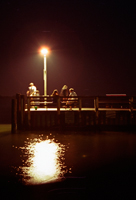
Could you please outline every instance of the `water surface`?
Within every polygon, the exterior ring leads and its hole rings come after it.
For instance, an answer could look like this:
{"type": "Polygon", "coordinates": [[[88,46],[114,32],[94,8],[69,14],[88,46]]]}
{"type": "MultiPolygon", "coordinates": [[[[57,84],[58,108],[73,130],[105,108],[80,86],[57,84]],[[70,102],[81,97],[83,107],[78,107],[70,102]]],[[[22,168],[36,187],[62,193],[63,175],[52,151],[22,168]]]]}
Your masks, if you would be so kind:
{"type": "Polygon", "coordinates": [[[4,132],[0,133],[0,159],[1,161],[0,166],[1,186],[6,188],[12,195],[14,199],[29,199],[30,195],[34,199],[53,199],[56,195],[60,198],[66,193],[65,197],[73,198],[87,199],[99,197],[100,193],[104,196],[117,198],[119,193],[120,197],[135,195],[134,183],[136,176],[135,170],[136,166],[135,158],[136,158],[136,133],[120,132],[100,132],[96,133],[88,132],[33,132],[24,132],[22,131],[12,135],[10,132],[4,132]]]}

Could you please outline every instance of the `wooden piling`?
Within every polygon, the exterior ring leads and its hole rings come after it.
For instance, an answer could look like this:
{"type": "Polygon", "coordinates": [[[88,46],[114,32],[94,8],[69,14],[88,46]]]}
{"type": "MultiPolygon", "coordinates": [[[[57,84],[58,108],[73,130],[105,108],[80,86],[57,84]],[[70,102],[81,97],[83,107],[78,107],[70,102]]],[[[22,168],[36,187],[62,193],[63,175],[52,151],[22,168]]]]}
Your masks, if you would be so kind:
{"type": "Polygon", "coordinates": [[[16,99],[12,99],[11,115],[11,132],[14,133],[17,131],[17,100],[16,99]]]}
{"type": "Polygon", "coordinates": [[[21,95],[21,129],[23,129],[24,125],[25,111],[25,95],[21,95]]]}
{"type": "Polygon", "coordinates": [[[96,118],[95,121],[97,125],[98,123],[99,111],[98,112],[99,104],[99,98],[97,96],[94,100],[94,105],[96,116],[95,114],[96,118]]]}
{"type": "Polygon", "coordinates": [[[21,128],[21,95],[20,94],[16,94],[17,104],[17,129],[20,130],[21,128]]]}
{"type": "Polygon", "coordinates": [[[30,129],[31,122],[30,124],[31,117],[30,114],[30,97],[28,97],[27,100],[27,107],[28,117],[27,124],[30,129]]]}

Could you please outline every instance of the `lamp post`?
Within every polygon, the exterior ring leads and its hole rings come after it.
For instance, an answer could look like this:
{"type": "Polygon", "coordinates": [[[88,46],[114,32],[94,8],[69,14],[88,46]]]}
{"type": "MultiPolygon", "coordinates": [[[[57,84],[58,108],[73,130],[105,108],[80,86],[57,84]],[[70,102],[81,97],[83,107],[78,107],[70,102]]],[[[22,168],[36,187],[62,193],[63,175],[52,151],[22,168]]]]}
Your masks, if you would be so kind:
{"type": "Polygon", "coordinates": [[[41,50],[41,52],[44,56],[44,66],[43,73],[44,87],[44,96],[47,96],[47,60],[46,56],[48,52],[48,50],[44,48],[44,49],[41,50]]]}

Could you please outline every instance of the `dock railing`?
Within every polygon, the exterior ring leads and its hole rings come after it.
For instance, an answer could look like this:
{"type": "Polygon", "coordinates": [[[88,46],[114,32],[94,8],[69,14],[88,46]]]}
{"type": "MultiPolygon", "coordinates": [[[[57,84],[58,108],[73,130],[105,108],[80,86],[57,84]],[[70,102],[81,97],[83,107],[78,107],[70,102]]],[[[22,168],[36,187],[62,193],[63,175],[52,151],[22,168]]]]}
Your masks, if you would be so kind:
{"type": "MultiPolygon", "coordinates": [[[[68,100],[74,103],[72,106],[73,107],[81,109],[84,108],[93,108],[96,110],[94,111],[101,110],[101,108],[106,109],[112,109],[110,108],[119,109],[125,109],[131,110],[136,109],[136,96],[95,96],[76,96],[71,98],[75,98],[73,99],[68,100]]],[[[64,100],[63,101],[63,97],[60,96],[58,97],[56,102],[53,101],[53,97],[51,96],[46,96],[42,95],[40,96],[31,96],[27,97],[27,102],[25,105],[25,109],[36,108],[34,109],[41,108],[65,108],[70,106],[66,104],[68,103],[67,102],[69,97],[64,100]]]]}
{"type": "MultiPolygon", "coordinates": [[[[59,116],[61,111],[69,111],[70,107],[66,105],[67,102],[69,97],[68,96],[66,100],[62,99],[65,97],[58,96],[58,98],[54,100],[52,96],[46,96],[42,95],[38,96],[29,96],[27,97],[24,95],[17,94],[15,100],[13,100],[12,104],[13,106],[12,111],[12,115],[16,119],[12,119],[13,127],[16,127],[13,129],[22,129],[24,125],[25,115],[26,111],[27,113],[28,124],[30,123],[31,117],[31,112],[34,111],[47,111],[51,110],[55,111],[56,110],[59,116]],[[14,101],[16,102],[18,103],[14,103],[14,101]]],[[[75,96],[73,100],[69,100],[74,103],[72,106],[72,110],[74,111],[78,111],[81,119],[81,112],[84,111],[91,111],[95,113],[95,120],[97,121],[96,124],[98,123],[98,118],[102,111],[108,112],[107,113],[107,115],[112,112],[116,112],[121,111],[121,112],[125,111],[130,113],[131,118],[133,118],[133,114],[136,109],[136,96],[75,96]]]]}

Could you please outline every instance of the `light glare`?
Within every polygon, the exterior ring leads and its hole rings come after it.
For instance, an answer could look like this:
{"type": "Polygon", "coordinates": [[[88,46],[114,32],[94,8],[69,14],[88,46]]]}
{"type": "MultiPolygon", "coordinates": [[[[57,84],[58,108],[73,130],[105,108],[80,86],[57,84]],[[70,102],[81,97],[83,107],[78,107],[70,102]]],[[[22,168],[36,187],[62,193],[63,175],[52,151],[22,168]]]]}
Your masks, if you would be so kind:
{"type": "Polygon", "coordinates": [[[44,48],[44,49],[41,50],[41,52],[43,55],[47,55],[48,51],[48,50],[44,48]]]}
{"type": "Polygon", "coordinates": [[[25,184],[39,184],[59,180],[64,177],[64,173],[65,174],[67,170],[65,164],[62,160],[64,160],[65,145],[63,145],[59,143],[54,142],[54,140],[47,139],[45,140],[34,138],[33,142],[28,139],[28,141],[25,141],[25,147],[20,147],[20,148],[27,159],[22,158],[22,163],[24,163],[22,167],[20,165],[19,169],[21,170],[22,181],[23,180],[25,184]]]}

